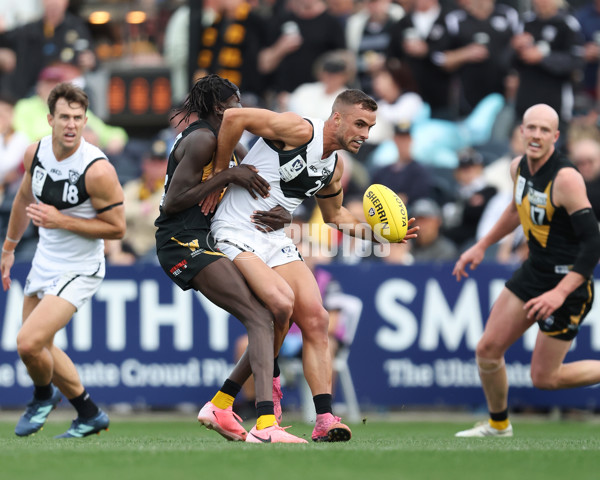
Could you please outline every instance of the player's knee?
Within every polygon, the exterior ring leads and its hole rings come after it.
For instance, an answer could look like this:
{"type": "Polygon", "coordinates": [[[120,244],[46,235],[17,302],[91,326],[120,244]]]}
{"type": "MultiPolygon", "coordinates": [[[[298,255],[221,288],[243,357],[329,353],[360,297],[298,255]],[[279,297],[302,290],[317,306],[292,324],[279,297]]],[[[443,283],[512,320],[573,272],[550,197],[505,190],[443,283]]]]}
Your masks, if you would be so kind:
{"type": "Polygon", "coordinates": [[[532,373],[532,382],[534,387],[541,390],[555,390],[558,388],[556,383],[553,379],[543,375],[535,376],[532,373]]]}
{"type": "Polygon", "coordinates": [[[284,325],[288,323],[290,318],[291,318],[294,306],[294,293],[290,288],[289,291],[275,291],[268,295],[266,302],[268,308],[274,316],[275,321],[279,324],[284,325]]]}
{"type": "Polygon", "coordinates": [[[498,347],[495,343],[487,341],[485,335],[477,344],[475,352],[476,358],[493,360],[503,358],[504,354],[504,350],[498,347]]]}
{"type": "Polygon", "coordinates": [[[476,355],[476,362],[478,367],[479,373],[485,375],[494,373],[500,370],[504,367],[505,363],[503,357],[497,358],[488,358],[476,355]]]}
{"type": "Polygon", "coordinates": [[[531,370],[531,377],[534,388],[535,387],[542,390],[556,390],[558,387],[558,378],[554,373],[532,365],[531,370]]]}
{"type": "Polygon", "coordinates": [[[26,363],[30,359],[34,358],[39,355],[43,347],[43,346],[34,340],[30,338],[19,334],[17,337],[17,351],[21,359],[26,363]]]}
{"type": "Polygon", "coordinates": [[[304,338],[308,338],[314,341],[326,341],[328,337],[329,321],[329,315],[326,309],[321,304],[316,304],[303,315],[301,320],[298,324],[302,332],[304,338]]]}

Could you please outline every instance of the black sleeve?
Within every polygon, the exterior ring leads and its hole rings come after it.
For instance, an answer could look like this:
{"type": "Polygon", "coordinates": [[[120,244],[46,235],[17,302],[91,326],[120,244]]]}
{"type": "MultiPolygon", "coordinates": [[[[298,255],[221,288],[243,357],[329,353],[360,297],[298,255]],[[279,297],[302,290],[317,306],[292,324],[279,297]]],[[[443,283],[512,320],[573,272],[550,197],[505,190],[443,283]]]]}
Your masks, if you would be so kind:
{"type": "Polygon", "coordinates": [[[591,277],[596,266],[600,258],[600,230],[595,216],[591,208],[587,208],[574,212],[571,216],[571,221],[576,235],[580,241],[580,249],[572,268],[573,271],[580,274],[586,278],[591,277]]]}

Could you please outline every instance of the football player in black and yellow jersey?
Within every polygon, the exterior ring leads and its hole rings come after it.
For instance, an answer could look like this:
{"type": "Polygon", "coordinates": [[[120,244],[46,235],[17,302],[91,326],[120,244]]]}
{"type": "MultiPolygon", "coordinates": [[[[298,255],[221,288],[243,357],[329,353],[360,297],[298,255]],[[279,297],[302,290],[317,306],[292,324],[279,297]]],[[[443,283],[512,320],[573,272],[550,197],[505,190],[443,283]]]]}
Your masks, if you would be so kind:
{"type": "MultiPolygon", "coordinates": [[[[236,166],[212,176],[214,155],[224,111],[231,108],[241,108],[240,94],[236,85],[216,75],[209,75],[197,81],[178,113],[183,115],[181,122],[189,123],[176,139],[169,156],[165,182],[165,192],[160,207],[160,214],[155,223],[158,228],[156,235],[157,256],[162,267],[171,280],[184,290],[193,289],[199,291],[215,304],[239,319],[246,328],[249,340],[248,357],[257,389],[257,423],[268,431],[269,442],[302,443],[306,441],[288,433],[277,425],[272,398],[272,377],[274,369],[274,317],[251,292],[240,272],[228,258],[215,247],[210,228],[210,216],[203,215],[199,204],[206,194],[215,189],[219,191],[228,184],[236,184],[248,189],[252,195],[268,195],[269,186],[253,167],[236,166]]],[[[246,441],[247,433],[232,409],[233,401],[248,375],[245,371],[240,380],[234,371],[210,402],[206,403],[198,415],[199,422],[230,440],[246,441]]],[[[235,152],[230,158],[230,163],[237,164],[235,152]]]]}
{"type": "Polygon", "coordinates": [[[458,281],[467,276],[466,267],[473,269],[482,261],[485,250],[521,225],[528,241],[529,257],[506,284],[491,310],[483,335],[476,348],[476,359],[490,415],[488,422],[455,434],[461,437],[512,436],[513,430],[508,417],[508,384],[504,358],[505,351],[536,321],[540,327],[531,361],[531,376],[534,386],[543,389],[560,389],[592,385],[600,382],[600,360],[587,360],[564,363],[564,359],[583,320],[591,308],[593,297],[593,271],[600,257],[600,235],[598,224],[588,199],[583,178],[570,161],[554,148],[559,136],[559,117],[555,110],[545,104],[536,104],[524,113],[521,129],[526,155],[515,158],[510,166],[515,188],[513,200],[487,235],[461,255],[452,272],[458,281]]]}

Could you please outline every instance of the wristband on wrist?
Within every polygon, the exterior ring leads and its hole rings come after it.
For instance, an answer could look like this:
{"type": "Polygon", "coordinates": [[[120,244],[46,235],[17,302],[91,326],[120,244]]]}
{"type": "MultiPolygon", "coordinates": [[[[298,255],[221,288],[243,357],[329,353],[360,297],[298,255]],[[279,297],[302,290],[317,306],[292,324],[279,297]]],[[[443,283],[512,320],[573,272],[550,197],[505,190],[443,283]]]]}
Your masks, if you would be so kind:
{"type": "Polygon", "coordinates": [[[5,254],[14,254],[15,250],[7,250],[3,248],[2,249],[2,253],[5,254]]]}
{"type": "Polygon", "coordinates": [[[7,236],[6,238],[5,236],[5,241],[7,241],[17,244],[19,243],[20,239],[14,239],[7,236]]]}

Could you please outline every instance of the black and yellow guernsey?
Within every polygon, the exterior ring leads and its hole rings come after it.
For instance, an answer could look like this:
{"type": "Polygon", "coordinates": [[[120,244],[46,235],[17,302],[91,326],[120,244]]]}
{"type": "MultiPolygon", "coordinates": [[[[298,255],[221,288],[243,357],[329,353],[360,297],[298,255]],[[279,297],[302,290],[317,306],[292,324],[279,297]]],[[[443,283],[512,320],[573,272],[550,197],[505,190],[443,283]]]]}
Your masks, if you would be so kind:
{"type": "Polygon", "coordinates": [[[522,157],[518,166],[514,192],[516,206],[525,235],[527,239],[530,252],[529,257],[533,267],[542,271],[566,274],[569,268],[574,262],[578,252],[579,241],[574,232],[570,217],[564,208],[555,206],[552,200],[553,186],[559,170],[566,168],[575,168],[573,164],[563,155],[555,151],[548,160],[533,176],[529,170],[526,154],[522,157]]]}
{"type": "MultiPolygon", "coordinates": [[[[202,211],[200,206],[196,204],[174,215],[170,216],[165,215],[162,209],[162,201],[161,203],[160,214],[154,224],[159,228],[156,234],[157,244],[158,248],[170,240],[174,233],[181,232],[188,230],[205,230],[210,233],[212,214],[205,215],[202,211]]],[[[166,174],[164,195],[166,195],[172,178],[178,163],[174,157],[174,153],[178,145],[186,136],[199,129],[209,129],[216,137],[217,133],[207,121],[201,119],[190,124],[176,139],[175,143],[169,155],[166,174]]],[[[214,157],[213,160],[203,167],[202,182],[213,172],[214,157]]],[[[230,167],[240,164],[234,153],[230,161],[230,167]]]]}

